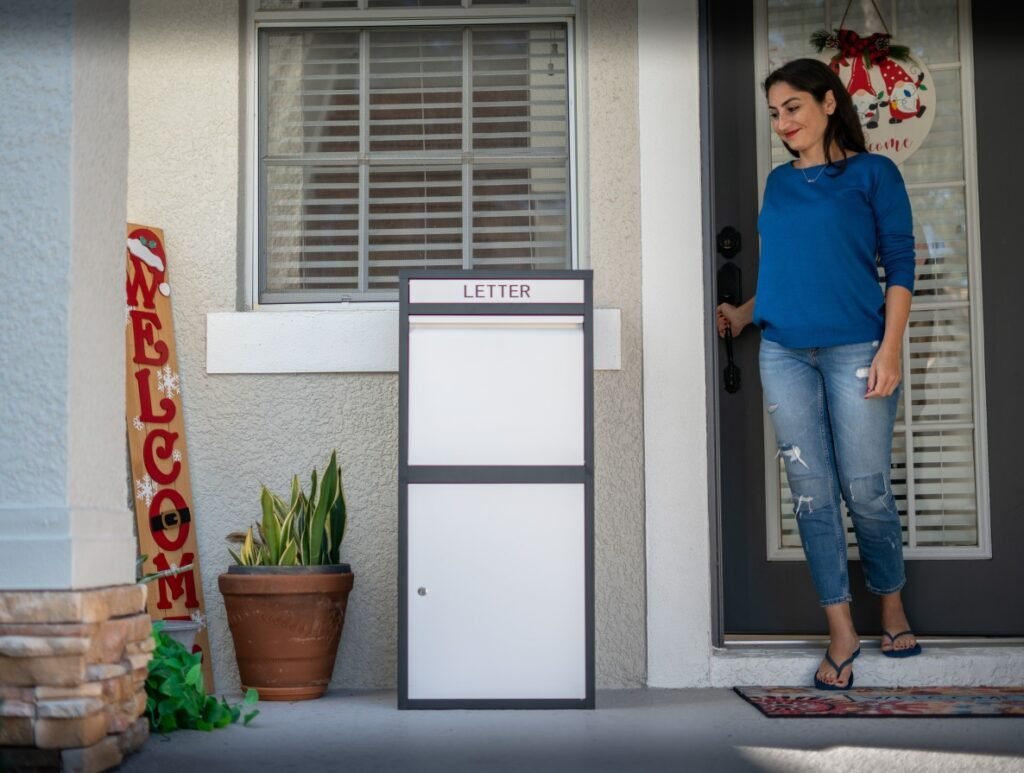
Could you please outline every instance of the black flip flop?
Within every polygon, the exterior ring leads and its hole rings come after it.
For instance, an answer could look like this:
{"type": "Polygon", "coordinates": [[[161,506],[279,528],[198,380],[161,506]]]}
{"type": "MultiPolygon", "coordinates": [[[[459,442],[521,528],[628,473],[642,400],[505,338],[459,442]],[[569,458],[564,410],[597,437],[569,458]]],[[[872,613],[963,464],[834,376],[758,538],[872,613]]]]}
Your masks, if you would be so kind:
{"type": "Polygon", "coordinates": [[[920,643],[916,643],[913,647],[898,649],[895,648],[895,641],[899,638],[908,635],[914,635],[910,629],[893,635],[888,632],[883,630],[882,635],[888,638],[892,647],[887,650],[883,649],[882,654],[887,657],[894,658],[905,658],[915,656],[921,654],[922,650],[920,643]]]}
{"type": "MultiPolygon", "coordinates": [[[[852,670],[848,682],[844,685],[829,684],[823,681],[815,673],[814,680],[815,688],[821,690],[837,691],[851,689],[854,683],[854,675],[852,670]]],[[[830,666],[835,670],[837,679],[841,678],[841,673],[844,668],[855,660],[860,654],[860,647],[848,658],[838,665],[835,662],[831,657],[830,652],[826,651],[825,658],[830,666]]]]}

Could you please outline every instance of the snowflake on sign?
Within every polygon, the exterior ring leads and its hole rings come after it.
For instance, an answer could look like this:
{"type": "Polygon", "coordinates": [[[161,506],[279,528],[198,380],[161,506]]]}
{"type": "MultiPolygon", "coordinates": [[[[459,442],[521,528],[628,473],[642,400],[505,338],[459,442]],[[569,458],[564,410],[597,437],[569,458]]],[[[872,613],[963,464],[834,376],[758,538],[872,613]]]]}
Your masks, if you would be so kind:
{"type": "Polygon", "coordinates": [[[126,303],[125,308],[125,325],[127,326],[130,322],[130,316],[132,311],[136,309],[136,307],[126,303]]]}
{"type": "Polygon", "coordinates": [[[169,365],[165,365],[163,369],[157,372],[157,389],[168,398],[172,398],[174,394],[180,394],[181,390],[180,385],[180,378],[178,374],[172,372],[169,365]]]}
{"type": "Polygon", "coordinates": [[[182,452],[178,449],[174,449],[172,453],[172,461],[176,462],[180,462],[182,459],[182,452]]]}
{"type": "Polygon", "coordinates": [[[135,480],[136,492],[136,498],[140,500],[144,500],[148,508],[158,490],[158,487],[149,475],[145,474],[141,480],[135,480]]]}
{"type": "Polygon", "coordinates": [[[141,431],[145,429],[145,424],[141,420],[139,416],[137,416],[132,419],[132,425],[136,430],[141,431]]]}

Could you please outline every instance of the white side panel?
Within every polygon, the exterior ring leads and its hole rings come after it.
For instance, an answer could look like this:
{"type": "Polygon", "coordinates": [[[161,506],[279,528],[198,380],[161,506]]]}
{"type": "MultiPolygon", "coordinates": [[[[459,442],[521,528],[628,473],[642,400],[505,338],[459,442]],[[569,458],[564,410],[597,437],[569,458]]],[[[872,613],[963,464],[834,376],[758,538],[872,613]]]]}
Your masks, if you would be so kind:
{"type": "Polygon", "coordinates": [[[585,699],[586,693],[584,486],[580,484],[413,484],[408,487],[408,698],[416,700],[471,699],[585,699]]]}
{"type": "Polygon", "coordinates": [[[539,320],[521,316],[475,318],[467,317],[411,317],[409,337],[409,465],[580,465],[584,463],[584,334],[581,317],[567,317],[558,325],[549,317],[539,320]]]}

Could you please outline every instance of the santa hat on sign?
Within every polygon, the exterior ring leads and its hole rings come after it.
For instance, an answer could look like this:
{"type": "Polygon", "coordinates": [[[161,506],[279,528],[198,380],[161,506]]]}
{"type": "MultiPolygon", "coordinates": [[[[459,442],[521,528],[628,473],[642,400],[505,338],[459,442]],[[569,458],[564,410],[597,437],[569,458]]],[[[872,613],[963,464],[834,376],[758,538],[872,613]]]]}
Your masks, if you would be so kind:
{"type": "Polygon", "coordinates": [[[133,237],[127,239],[127,247],[131,255],[139,259],[147,265],[159,272],[164,272],[164,264],[162,258],[151,250],[149,245],[152,244],[156,247],[155,240],[147,240],[144,235],[133,235],[133,237]]]}
{"type": "Polygon", "coordinates": [[[889,99],[890,123],[897,123],[903,120],[921,116],[926,108],[920,104],[919,88],[922,84],[924,76],[923,70],[915,80],[899,63],[890,58],[886,58],[879,66],[886,88],[889,99]]]}
{"type": "Polygon", "coordinates": [[[851,75],[847,85],[847,90],[850,94],[859,113],[861,113],[868,128],[874,128],[877,124],[877,92],[865,65],[863,56],[857,55],[852,58],[851,75]]]}

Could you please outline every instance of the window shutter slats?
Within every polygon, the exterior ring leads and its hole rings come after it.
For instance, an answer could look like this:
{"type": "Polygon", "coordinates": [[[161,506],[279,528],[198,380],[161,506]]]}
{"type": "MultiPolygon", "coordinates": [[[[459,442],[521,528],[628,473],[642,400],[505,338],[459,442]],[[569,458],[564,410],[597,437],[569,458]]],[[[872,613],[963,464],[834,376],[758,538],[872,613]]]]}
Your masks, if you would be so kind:
{"type": "Polygon", "coordinates": [[[910,384],[914,426],[926,426],[926,422],[969,422],[973,420],[973,391],[969,308],[960,308],[913,311],[908,325],[909,346],[905,356],[909,358],[910,384]]]}
{"type": "Polygon", "coordinates": [[[963,188],[937,188],[912,191],[910,195],[914,218],[916,261],[915,297],[938,302],[969,301],[968,282],[968,246],[965,226],[966,216],[965,194],[963,188]]]}
{"type": "Polygon", "coordinates": [[[385,28],[369,31],[369,148],[370,152],[459,151],[462,145],[463,33],[459,30],[444,29],[418,30],[393,30],[385,28]]]}
{"type": "Polygon", "coordinates": [[[331,34],[311,31],[303,32],[289,31],[271,34],[265,33],[267,78],[265,95],[266,107],[266,137],[265,156],[279,158],[305,154],[359,152],[359,36],[357,31],[341,31],[331,34]]]}
{"type": "Polygon", "coordinates": [[[397,287],[398,271],[403,268],[441,267],[458,268],[462,266],[462,171],[460,167],[432,168],[410,167],[371,169],[369,186],[368,255],[368,279],[371,289],[397,287]]]}
{"type": "Polygon", "coordinates": [[[352,291],[357,286],[358,268],[358,170],[352,167],[344,168],[278,165],[266,168],[267,215],[264,223],[267,281],[268,290],[276,292],[293,292],[308,288],[352,291]]]}
{"type": "Polygon", "coordinates": [[[303,290],[311,301],[395,292],[400,268],[459,268],[469,266],[515,268],[563,268],[571,266],[567,38],[565,24],[524,24],[516,22],[497,25],[357,28],[296,30],[267,28],[260,32],[264,64],[260,184],[264,215],[261,219],[262,300],[295,300],[303,290]]]}
{"type": "Polygon", "coordinates": [[[472,232],[474,265],[506,268],[531,266],[543,268],[558,267],[567,251],[568,225],[565,215],[567,208],[564,167],[539,166],[513,169],[498,167],[477,169],[473,183],[473,215],[472,232]]]}
{"type": "Polygon", "coordinates": [[[564,26],[546,25],[529,27],[504,26],[497,29],[476,29],[472,37],[472,142],[475,151],[497,150],[567,155],[568,125],[568,92],[566,58],[566,35],[564,26]]]}

